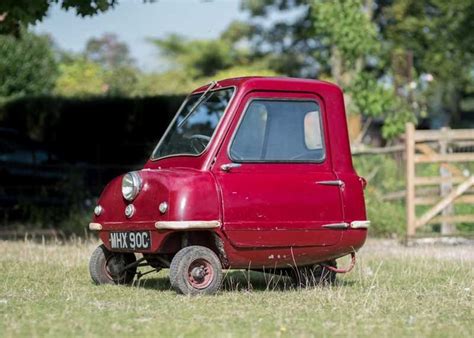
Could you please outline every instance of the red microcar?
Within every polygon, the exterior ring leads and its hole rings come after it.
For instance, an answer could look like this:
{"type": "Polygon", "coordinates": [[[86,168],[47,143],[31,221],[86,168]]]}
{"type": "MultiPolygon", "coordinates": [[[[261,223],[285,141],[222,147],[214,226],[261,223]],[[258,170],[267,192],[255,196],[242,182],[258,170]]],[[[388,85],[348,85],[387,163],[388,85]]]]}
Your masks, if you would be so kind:
{"type": "Polygon", "coordinates": [[[98,232],[103,243],[93,253],[90,262],[90,274],[95,283],[127,284],[143,274],[136,269],[146,264],[155,271],[168,267],[172,287],[182,294],[213,294],[219,290],[223,277],[222,269],[246,269],[276,273],[284,273],[299,285],[305,285],[311,281],[328,283],[334,281],[336,273],[349,270],[337,268],[335,259],[347,255],[352,255],[350,269],[355,261],[355,252],[364,244],[369,224],[366,215],[363,191],[366,183],[353,169],[342,92],[336,85],[321,81],[287,78],[244,77],[218,81],[197,89],[186,99],[142,170],[130,172],[111,181],[105,188],[94,211],[94,218],[89,228],[98,232]]]}

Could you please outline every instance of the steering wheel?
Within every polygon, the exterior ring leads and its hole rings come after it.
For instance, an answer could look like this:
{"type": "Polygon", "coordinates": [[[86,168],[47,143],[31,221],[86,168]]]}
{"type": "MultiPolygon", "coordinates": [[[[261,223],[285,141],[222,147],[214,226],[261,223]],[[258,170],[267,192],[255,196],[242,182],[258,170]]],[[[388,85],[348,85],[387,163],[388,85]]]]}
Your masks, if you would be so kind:
{"type": "Polygon", "coordinates": [[[194,134],[189,137],[191,146],[197,153],[200,153],[205,149],[211,138],[208,136],[200,134],[194,134]],[[201,149],[198,148],[200,147],[201,149]]]}

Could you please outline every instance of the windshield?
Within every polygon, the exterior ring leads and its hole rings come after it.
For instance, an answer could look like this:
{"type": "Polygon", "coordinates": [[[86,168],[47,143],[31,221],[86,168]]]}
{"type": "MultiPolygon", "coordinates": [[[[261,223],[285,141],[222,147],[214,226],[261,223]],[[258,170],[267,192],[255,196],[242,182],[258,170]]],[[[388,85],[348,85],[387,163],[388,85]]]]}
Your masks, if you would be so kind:
{"type": "Polygon", "coordinates": [[[194,107],[202,95],[201,93],[190,96],[187,100],[163,138],[162,138],[152,155],[152,159],[157,159],[162,157],[181,154],[184,155],[199,155],[205,150],[232,96],[234,89],[231,88],[209,92],[199,105],[194,107]]]}

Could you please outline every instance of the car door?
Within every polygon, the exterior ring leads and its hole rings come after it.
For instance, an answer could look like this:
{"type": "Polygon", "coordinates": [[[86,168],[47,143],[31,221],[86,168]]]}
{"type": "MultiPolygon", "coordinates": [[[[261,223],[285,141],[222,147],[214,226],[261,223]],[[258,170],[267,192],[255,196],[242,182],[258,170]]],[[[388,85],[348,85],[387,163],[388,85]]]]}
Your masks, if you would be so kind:
{"type": "Polygon", "coordinates": [[[341,228],[337,225],[342,224],[343,216],[339,181],[332,169],[326,118],[321,99],[316,95],[304,93],[272,92],[252,92],[245,97],[238,108],[230,129],[222,145],[212,169],[220,187],[223,206],[223,228],[231,243],[238,247],[277,247],[328,246],[336,244],[341,239],[341,228]]]}

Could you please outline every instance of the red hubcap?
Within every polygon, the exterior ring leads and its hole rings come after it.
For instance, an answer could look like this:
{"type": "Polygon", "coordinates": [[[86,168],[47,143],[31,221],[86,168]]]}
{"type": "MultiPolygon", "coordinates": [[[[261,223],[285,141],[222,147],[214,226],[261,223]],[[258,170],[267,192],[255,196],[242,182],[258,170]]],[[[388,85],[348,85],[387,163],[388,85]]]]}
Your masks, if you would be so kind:
{"type": "Polygon", "coordinates": [[[188,269],[188,280],[192,287],[198,289],[202,289],[208,287],[212,281],[214,273],[212,266],[207,260],[203,259],[197,259],[191,263],[188,269]]]}

